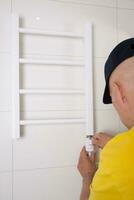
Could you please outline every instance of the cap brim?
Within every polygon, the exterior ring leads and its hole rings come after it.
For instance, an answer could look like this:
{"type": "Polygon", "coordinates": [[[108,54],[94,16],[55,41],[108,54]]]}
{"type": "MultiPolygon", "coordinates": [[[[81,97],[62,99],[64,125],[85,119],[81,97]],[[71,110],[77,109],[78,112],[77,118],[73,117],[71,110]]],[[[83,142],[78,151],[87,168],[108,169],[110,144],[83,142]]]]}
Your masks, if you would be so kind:
{"type": "Polygon", "coordinates": [[[111,104],[112,102],[111,96],[110,95],[108,83],[106,83],[106,84],[103,97],[103,103],[106,104],[111,104]]]}

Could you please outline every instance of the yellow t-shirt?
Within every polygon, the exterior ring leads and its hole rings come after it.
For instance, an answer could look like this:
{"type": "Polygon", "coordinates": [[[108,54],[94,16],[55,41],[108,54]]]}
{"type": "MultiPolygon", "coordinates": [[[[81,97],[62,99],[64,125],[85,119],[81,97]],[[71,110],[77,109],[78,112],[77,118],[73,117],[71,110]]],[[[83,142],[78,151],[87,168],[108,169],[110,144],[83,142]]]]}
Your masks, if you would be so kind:
{"type": "Polygon", "coordinates": [[[134,127],[131,128],[131,129],[116,136],[107,143],[105,147],[102,151],[100,155],[100,160],[98,169],[93,179],[92,183],[90,187],[90,195],[89,200],[134,200],[134,127]]]}

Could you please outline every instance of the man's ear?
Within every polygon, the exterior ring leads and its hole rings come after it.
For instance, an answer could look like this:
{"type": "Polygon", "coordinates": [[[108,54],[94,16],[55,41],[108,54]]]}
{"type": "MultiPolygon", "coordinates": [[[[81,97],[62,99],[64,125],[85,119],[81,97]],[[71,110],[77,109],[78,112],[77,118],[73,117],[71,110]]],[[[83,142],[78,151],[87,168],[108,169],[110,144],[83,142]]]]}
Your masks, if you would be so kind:
{"type": "Polygon", "coordinates": [[[114,103],[119,106],[124,106],[124,105],[126,102],[126,98],[123,93],[121,86],[116,83],[114,83],[112,87],[112,99],[113,103],[114,103]]]}

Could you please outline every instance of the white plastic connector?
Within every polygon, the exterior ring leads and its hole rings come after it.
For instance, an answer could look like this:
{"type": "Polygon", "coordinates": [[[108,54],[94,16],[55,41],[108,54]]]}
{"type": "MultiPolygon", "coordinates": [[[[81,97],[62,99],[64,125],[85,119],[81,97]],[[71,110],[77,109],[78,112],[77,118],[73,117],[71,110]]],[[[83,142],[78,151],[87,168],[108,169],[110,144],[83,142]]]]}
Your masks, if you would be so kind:
{"type": "Polygon", "coordinates": [[[85,148],[86,150],[89,154],[90,155],[92,154],[90,153],[94,151],[94,148],[92,142],[92,136],[88,135],[86,137],[85,144],[85,148]]]}

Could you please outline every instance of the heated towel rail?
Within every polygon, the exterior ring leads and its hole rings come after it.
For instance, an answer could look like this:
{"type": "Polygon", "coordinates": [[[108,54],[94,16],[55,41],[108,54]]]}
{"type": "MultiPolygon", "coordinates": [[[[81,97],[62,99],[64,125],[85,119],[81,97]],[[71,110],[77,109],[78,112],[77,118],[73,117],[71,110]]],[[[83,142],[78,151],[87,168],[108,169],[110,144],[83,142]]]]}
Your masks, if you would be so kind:
{"type": "Polygon", "coordinates": [[[52,124],[85,123],[86,125],[86,135],[93,135],[94,130],[93,101],[93,77],[92,56],[92,23],[86,23],[85,28],[84,34],[79,34],[70,32],[66,32],[48,31],[35,29],[23,28],[19,26],[19,16],[16,14],[12,14],[12,71],[12,135],[14,139],[20,138],[20,126],[25,125],[52,124]],[[85,101],[86,109],[85,118],[60,119],[55,119],[33,120],[20,120],[20,95],[24,95],[26,94],[36,94],[34,95],[43,94],[41,95],[50,94],[79,94],[86,95],[86,103],[85,101]],[[20,89],[19,81],[20,75],[19,68],[20,64],[44,64],[51,65],[55,64],[55,65],[78,66],[85,66],[85,90],[66,90],[60,89],[62,90],[56,89],[52,90],[44,89],[20,89]],[[19,43],[20,34],[25,34],[40,35],[45,36],[70,38],[79,39],[83,40],[84,50],[84,62],[53,60],[48,61],[40,59],[19,58],[19,51],[21,47],[19,43]]]}

